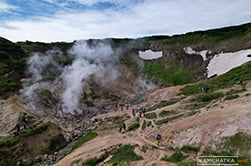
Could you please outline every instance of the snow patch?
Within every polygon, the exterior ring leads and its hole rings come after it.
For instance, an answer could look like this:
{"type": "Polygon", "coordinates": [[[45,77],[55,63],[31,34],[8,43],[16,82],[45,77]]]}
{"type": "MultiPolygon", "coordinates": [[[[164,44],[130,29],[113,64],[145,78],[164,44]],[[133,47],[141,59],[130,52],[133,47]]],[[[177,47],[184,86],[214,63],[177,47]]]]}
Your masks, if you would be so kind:
{"type": "Polygon", "coordinates": [[[162,57],[163,55],[162,51],[154,52],[151,50],[147,50],[145,51],[139,51],[139,56],[141,59],[148,60],[157,59],[162,57]]]}
{"type": "Polygon", "coordinates": [[[194,50],[190,47],[187,47],[183,48],[186,54],[192,55],[193,54],[201,55],[204,61],[208,60],[207,59],[207,56],[205,55],[210,54],[211,54],[211,51],[209,50],[196,51],[194,50]]]}
{"type": "Polygon", "coordinates": [[[234,68],[239,66],[251,60],[251,58],[246,56],[250,54],[251,54],[251,49],[246,49],[248,50],[243,50],[235,52],[229,53],[224,53],[216,54],[213,58],[209,63],[207,68],[208,70],[208,77],[210,77],[216,74],[219,75],[223,74],[229,71],[234,68]]]}

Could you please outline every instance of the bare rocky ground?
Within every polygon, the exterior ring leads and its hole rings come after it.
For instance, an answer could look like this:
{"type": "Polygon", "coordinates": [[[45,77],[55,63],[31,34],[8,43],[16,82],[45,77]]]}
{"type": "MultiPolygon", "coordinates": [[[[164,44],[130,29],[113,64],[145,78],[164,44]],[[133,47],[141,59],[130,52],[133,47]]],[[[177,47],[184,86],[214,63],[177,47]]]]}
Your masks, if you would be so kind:
{"type": "MultiPolygon", "coordinates": [[[[251,134],[250,126],[251,122],[251,116],[250,105],[251,96],[246,94],[251,93],[251,87],[249,83],[246,91],[239,93],[239,98],[232,100],[224,100],[222,99],[212,102],[207,106],[196,111],[201,111],[191,116],[184,116],[162,125],[156,125],[154,122],[164,118],[158,117],[155,119],[148,119],[144,117],[140,118],[140,127],[135,131],[119,133],[117,127],[105,121],[107,119],[118,116],[129,116],[130,118],[124,122],[128,126],[135,122],[135,117],[133,117],[130,110],[120,111],[113,111],[106,114],[101,114],[92,118],[93,121],[100,122],[96,130],[98,136],[80,147],[73,152],[67,155],[61,160],[54,165],[56,166],[66,166],[74,165],[73,163],[78,160],[85,161],[85,160],[102,154],[104,149],[120,144],[124,145],[127,144],[136,145],[135,153],[143,157],[143,160],[136,161],[131,163],[132,166],[153,165],[177,165],[175,164],[159,160],[165,156],[169,156],[175,152],[167,149],[170,148],[180,148],[186,145],[190,145],[201,148],[199,154],[207,147],[217,150],[216,146],[224,136],[231,136],[239,132],[243,132],[251,134]],[[153,125],[143,130],[141,127],[144,121],[152,121],[153,125]],[[162,140],[159,146],[156,144],[155,137],[159,132],[162,136],[162,140]],[[146,153],[142,152],[142,148],[147,148],[146,153]]],[[[182,86],[174,87],[158,90],[149,95],[147,103],[141,103],[141,106],[144,105],[165,99],[178,98],[179,91],[182,86]]],[[[187,114],[192,111],[188,108],[191,98],[189,96],[175,104],[151,111],[152,112],[159,113],[163,110],[176,110],[180,114],[187,114]]],[[[189,157],[184,161],[196,161],[196,154],[193,155],[189,154],[189,157]]],[[[229,89],[219,90],[223,93],[235,88],[239,89],[238,85],[229,89]]],[[[99,165],[110,165],[108,164],[102,163],[99,165]]],[[[132,107],[137,107],[140,105],[135,105],[132,107]]]]}
{"type": "MultiPolygon", "coordinates": [[[[42,118],[32,114],[23,107],[15,96],[0,102],[1,115],[0,118],[0,136],[3,137],[13,133],[19,118],[25,113],[29,116],[31,128],[47,121],[51,121],[60,126],[68,143],[66,147],[52,154],[48,155],[38,156],[39,160],[36,165],[40,166],[47,165],[64,166],[79,165],[73,162],[79,160],[84,161],[90,158],[104,154],[104,149],[108,149],[119,144],[125,145],[127,144],[136,145],[135,153],[143,157],[143,160],[131,162],[131,166],[154,165],[168,165],[173,166],[177,164],[160,161],[163,157],[172,155],[174,152],[169,148],[180,148],[186,145],[190,145],[201,148],[199,154],[207,147],[211,147],[213,150],[217,150],[217,145],[224,136],[231,136],[239,132],[243,132],[251,134],[250,123],[251,125],[251,105],[249,101],[251,100],[251,84],[249,83],[246,88],[246,91],[238,93],[240,97],[232,100],[226,100],[222,99],[213,101],[207,106],[197,110],[192,110],[188,107],[191,103],[191,96],[184,98],[179,95],[181,86],[166,88],[154,91],[142,102],[122,111],[115,109],[112,111],[94,116],[90,121],[84,120],[81,116],[77,117],[69,117],[65,116],[63,119],[46,117],[42,118]],[[136,122],[136,117],[132,117],[131,108],[137,108],[141,106],[149,107],[161,101],[181,98],[181,100],[174,104],[153,110],[146,113],[156,113],[157,117],[153,119],[148,119],[142,116],[139,120],[140,126],[136,131],[118,133],[118,125],[109,120],[115,117],[127,117],[125,123],[127,127],[136,122]],[[93,127],[99,135],[71,153],[69,153],[72,147],[77,140],[84,135],[86,131],[93,127]],[[165,117],[160,117],[159,113],[164,110],[175,110],[178,115],[185,115],[162,125],[155,124],[159,120],[167,118],[165,117]],[[155,138],[159,132],[162,136],[162,141],[158,147],[155,138]],[[152,125],[142,130],[143,121],[151,121],[152,125]],[[147,149],[144,153],[142,149],[147,149]],[[188,114],[197,111],[193,114],[188,114]]],[[[189,157],[184,161],[196,161],[196,154],[189,154],[189,157]]],[[[239,84],[234,87],[218,91],[225,93],[232,89],[238,89],[239,84]]],[[[102,162],[100,165],[109,165],[102,162]]],[[[166,117],[171,117],[175,115],[170,115],[166,117]]]]}

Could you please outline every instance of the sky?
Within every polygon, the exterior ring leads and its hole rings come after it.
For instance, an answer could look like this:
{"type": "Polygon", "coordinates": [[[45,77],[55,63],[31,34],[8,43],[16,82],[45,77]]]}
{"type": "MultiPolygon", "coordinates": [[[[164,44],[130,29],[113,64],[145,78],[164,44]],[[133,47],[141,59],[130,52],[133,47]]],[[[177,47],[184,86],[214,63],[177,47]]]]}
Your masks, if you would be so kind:
{"type": "Polygon", "coordinates": [[[0,36],[8,39],[12,41],[40,41],[45,42],[66,41],[70,41],[93,38],[108,38],[112,37],[119,38],[134,38],[155,35],[169,35],[180,34],[193,31],[209,29],[235,25],[251,22],[251,0],[0,0],[0,36]]]}

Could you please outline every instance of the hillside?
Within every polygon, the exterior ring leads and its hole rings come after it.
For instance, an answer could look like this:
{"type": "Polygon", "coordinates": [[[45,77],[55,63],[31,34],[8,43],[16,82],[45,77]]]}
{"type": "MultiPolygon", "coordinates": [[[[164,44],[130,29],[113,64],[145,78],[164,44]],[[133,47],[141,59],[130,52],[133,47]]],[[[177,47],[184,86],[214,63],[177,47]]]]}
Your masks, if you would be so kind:
{"type": "MultiPolygon", "coordinates": [[[[206,94],[201,91],[192,90],[197,93],[192,95],[185,92],[193,87],[203,86],[201,84],[197,85],[181,86],[166,88],[154,92],[150,95],[156,98],[150,98],[145,102],[140,105],[148,108],[146,114],[141,118],[138,113],[135,118],[131,113],[131,109],[122,111],[118,110],[93,117],[91,127],[96,129],[91,131],[97,133],[97,136],[92,139],[78,148],[58,162],[55,166],[66,165],[80,165],[86,163],[97,165],[121,165],[130,162],[130,165],[177,165],[181,166],[186,165],[196,165],[196,155],[237,155],[243,158],[249,158],[250,154],[251,138],[249,126],[250,124],[250,106],[249,102],[250,98],[251,86],[250,81],[251,77],[248,76],[244,84],[238,84],[235,80],[235,83],[223,89],[216,89],[210,88],[210,92],[206,94]],[[132,145],[135,153],[143,158],[135,159],[129,157],[131,152],[129,154],[119,153],[119,148],[123,149],[125,145],[132,145]],[[159,133],[163,136],[160,145],[157,144],[155,137],[159,133]],[[126,123],[126,130],[119,131],[119,123],[126,123]],[[162,103],[167,100],[166,104],[151,104],[154,103],[162,103]],[[168,99],[163,96],[170,94],[168,99]],[[176,101],[171,103],[172,99],[176,101]],[[171,157],[176,155],[180,157],[171,157]],[[179,95],[183,92],[183,96],[179,95]]],[[[245,72],[250,70],[250,63],[240,68],[231,71],[223,76],[203,83],[211,84],[216,81],[219,86],[223,77],[227,77],[241,71],[245,72]]],[[[136,109],[139,105],[134,105],[131,107],[136,109]]]]}
{"type": "Polygon", "coordinates": [[[243,25],[171,36],[154,36],[135,39],[91,39],[83,41],[47,43],[26,41],[14,43],[4,38],[0,38],[0,158],[0,165],[55,165],[59,166],[88,165],[165,165],[182,166],[195,165],[197,155],[237,155],[244,159],[250,156],[251,143],[250,118],[251,68],[251,23],[243,25]],[[133,116],[130,109],[144,107],[146,111],[143,117],[133,116]],[[159,132],[163,138],[158,146],[155,138],[159,132]],[[125,125],[126,129],[118,132],[125,125]]]}

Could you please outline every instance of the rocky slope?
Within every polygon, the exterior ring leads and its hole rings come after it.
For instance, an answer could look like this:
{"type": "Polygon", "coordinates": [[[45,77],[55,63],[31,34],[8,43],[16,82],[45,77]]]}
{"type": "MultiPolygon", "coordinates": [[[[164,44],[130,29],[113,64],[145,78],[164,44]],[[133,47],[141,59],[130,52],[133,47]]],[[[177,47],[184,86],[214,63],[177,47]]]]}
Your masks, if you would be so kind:
{"type": "Polygon", "coordinates": [[[177,155],[184,159],[174,162],[193,162],[197,154],[223,154],[223,151],[242,156],[250,155],[250,132],[248,128],[250,123],[249,100],[250,82],[250,63],[225,73],[231,69],[249,61],[249,51],[251,47],[250,33],[250,23],[239,26],[173,36],[157,36],[134,39],[113,39],[78,41],[71,43],[57,43],[23,42],[13,43],[1,37],[0,44],[0,70],[1,74],[0,83],[1,98],[0,105],[0,164],[5,165],[48,165],[57,162],[56,165],[80,165],[86,160],[92,158],[103,158],[98,160],[100,165],[122,164],[132,160],[124,159],[119,160],[113,158],[120,148],[129,148],[131,154],[136,153],[139,157],[132,161],[131,165],[177,165],[174,163],[163,161],[173,154],[177,155]],[[71,153],[69,152],[90,127],[98,136],[84,144],[71,153]],[[148,112],[143,118],[136,118],[132,116],[130,109],[144,106],[148,112]],[[222,73],[221,66],[213,61],[225,62],[233,55],[239,63],[232,63],[222,73]],[[162,137],[161,145],[156,147],[155,137],[157,133],[161,133],[162,137]],[[128,131],[119,134],[117,128],[125,123],[128,131]],[[205,86],[209,87],[209,94],[202,94],[200,89],[205,86]],[[207,78],[211,76],[217,76],[213,73],[219,74],[227,73],[215,78],[207,78]],[[246,143],[240,145],[235,143],[236,139],[246,143]],[[12,154],[12,160],[5,159],[8,154],[12,154]],[[125,110],[125,103],[130,105],[129,110],[125,110]],[[118,111],[123,104],[125,111],[118,111]],[[235,144],[227,148],[230,143],[235,144]],[[147,54],[148,58],[143,58],[147,54]],[[35,146],[30,142],[35,142],[35,146]],[[241,85],[237,83],[241,81],[241,85]]]}

